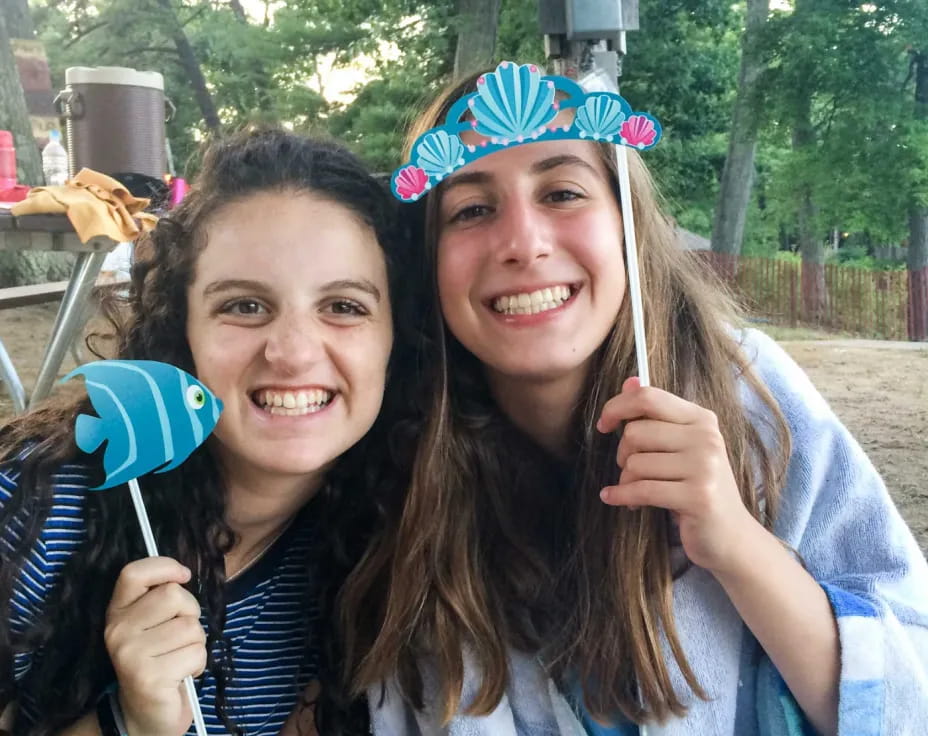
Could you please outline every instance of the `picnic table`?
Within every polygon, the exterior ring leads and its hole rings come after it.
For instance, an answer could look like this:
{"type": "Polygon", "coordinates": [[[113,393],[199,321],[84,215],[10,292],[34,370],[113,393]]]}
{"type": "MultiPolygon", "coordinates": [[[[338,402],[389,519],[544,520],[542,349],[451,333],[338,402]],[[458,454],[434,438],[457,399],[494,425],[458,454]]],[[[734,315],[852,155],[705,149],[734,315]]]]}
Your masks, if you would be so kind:
{"type": "Polygon", "coordinates": [[[0,376],[7,388],[17,413],[33,407],[48,396],[56,379],[65,355],[82,327],[95,283],[107,253],[116,246],[117,242],[101,235],[82,243],[65,215],[27,215],[15,217],[6,209],[0,207],[0,250],[33,250],[74,252],[77,256],[68,281],[0,289],[0,309],[39,303],[61,298],[61,302],[32,391],[28,397],[13,363],[0,338],[0,376]]]}

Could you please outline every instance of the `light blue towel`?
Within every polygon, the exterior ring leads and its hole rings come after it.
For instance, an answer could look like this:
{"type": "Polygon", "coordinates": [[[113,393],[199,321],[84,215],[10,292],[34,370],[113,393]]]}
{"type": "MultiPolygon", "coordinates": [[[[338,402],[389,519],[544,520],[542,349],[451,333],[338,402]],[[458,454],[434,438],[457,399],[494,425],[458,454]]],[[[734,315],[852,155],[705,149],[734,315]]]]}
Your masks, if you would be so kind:
{"type": "MultiPolygon", "coordinates": [[[[775,530],[778,536],[795,549],[827,593],[838,623],[841,650],[839,736],[925,736],[928,732],[928,565],[869,460],[796,364],[774,342],[761,333],[749,329],[739,336],[746,354],[779,403],[792,432],[793,450],[775,530]]],[[[693,566],[674,583],[674,605],[678,632],[690,665],[711,699],[702,702],[690,693],[671,655],[665,654],[675,686],[690,706],[686,717],[642,727],[642,736],[801,736],[812,733],[782,680],[745,627],[720,585],[709,572],[693,566]]],[[[393,682],[387,685],[388,698],[378,701],[379,688],[369,692],[373,732],[379,736],[536,736],[585,734],[584,727],[533,657],[512,653],[510,687],[494,713],[480,719],[459,714],[444,728],[429,711],[417,714],[401,699],[393,682]]],[[[748,412],[763,437],[772,437],[757,399],[744,384],[741,391],[748,412]]],[[[433,702],[437,687],[435,672],[423,663],[427,703],[433,702]]],[[[479,683],[479,674],[469,665],[465,674],[464,703],[479,683]]]]}

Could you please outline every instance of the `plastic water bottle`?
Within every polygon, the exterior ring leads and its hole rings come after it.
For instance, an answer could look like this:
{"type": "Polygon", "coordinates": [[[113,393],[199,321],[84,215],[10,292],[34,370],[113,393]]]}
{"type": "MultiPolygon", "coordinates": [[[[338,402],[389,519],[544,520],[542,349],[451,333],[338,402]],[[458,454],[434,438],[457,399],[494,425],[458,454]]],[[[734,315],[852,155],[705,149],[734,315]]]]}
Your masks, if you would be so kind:
{"type": "Polygon", "coordinates": [[[60,141],[60,131],[52,130],[49,134],[49,140],[42,152],[42,163],[46,186],[60,186],[65,184],[69,174],[67,153],[60,141]]]}
{"type": "Polygon", "coordinates": [[[17,171],[15,150],[12,133],[10,131],[0,130],[0,191],[14,187],[17,183],[17,171]]]}

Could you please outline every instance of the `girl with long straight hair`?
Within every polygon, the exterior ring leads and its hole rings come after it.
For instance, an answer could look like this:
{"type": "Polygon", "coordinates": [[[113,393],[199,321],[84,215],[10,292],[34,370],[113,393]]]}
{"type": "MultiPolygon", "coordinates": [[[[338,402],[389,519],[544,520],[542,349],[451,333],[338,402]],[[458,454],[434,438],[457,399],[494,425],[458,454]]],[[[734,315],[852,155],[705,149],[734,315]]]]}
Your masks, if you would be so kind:
{"type": "MultiPolygon", "coordinates": [[[[497,71],[468,78],[441,95],[412,129],[410,149],[450,163],[445,171],[401,170],[395,179],[398,195],[422,198],[410,208],[422,235],[423,296],[432,358],[425,405],[427,419],[407,496],[389,511],[390,524],[345,586],[343,604],[349,668],[357,692],[368,690],[375,733],[526,734],[793,734],[808,726],[821,733],[916,734],[928,721],[928,566],[869,461],[802,372],[770,338],[741,326],[723,291],[679,245],[638,152],[628,151],[631,203],[637,235],[651,386],[640,386],[623,249],[623,216],[613,144],[555,137],[573,123],[563,108],[549,125],[503,143],[483,135],[469,111],[508,69],[504,63],[497,71]]],[[[531,67],[518,91],[544,89],[531,67]]]]}

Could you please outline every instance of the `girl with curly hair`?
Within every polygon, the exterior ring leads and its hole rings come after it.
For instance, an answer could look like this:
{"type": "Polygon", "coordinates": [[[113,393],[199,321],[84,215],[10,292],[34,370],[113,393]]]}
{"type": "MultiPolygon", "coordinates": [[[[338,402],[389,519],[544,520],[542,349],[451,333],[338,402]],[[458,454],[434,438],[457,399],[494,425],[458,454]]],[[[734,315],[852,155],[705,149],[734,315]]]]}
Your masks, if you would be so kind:
{"type": "Polygon", "coordinates": [[[99,721],[118,713],[133,736],[192,733],[192,714],[181,682],[194,675],[209,734],[277,734],[289,716],[311,729],[313,706],[300,696],[338,667],[328,626],[337,586],[360,549],[373,508],[372,492],[387,472],[386,437],[398,412],[386,407],[378,420],[389,371],[388,405],[402,392],[393,378],[404,351],[394,339],[402,245],[390,196],[344,148],[275,130],[262,130],[219,141],[208,149],[196,184],[180,205],[162,218],[140,250],[126,302],[109,305],[119,359],[166,361],[195,375],[224,401],[224,410],[213,435],[179,468],[139,479],[162,557],[147,558],[129,498],[124,489],[90,492],[102,479],[99,458],[83,456],[74,445],[75,416],[92,411],[86,399],[58,402],[11,421],[0,433],[4,460],[0,473],[0,705],[16,704],[12,734],[108,734],[99,721]]]}

